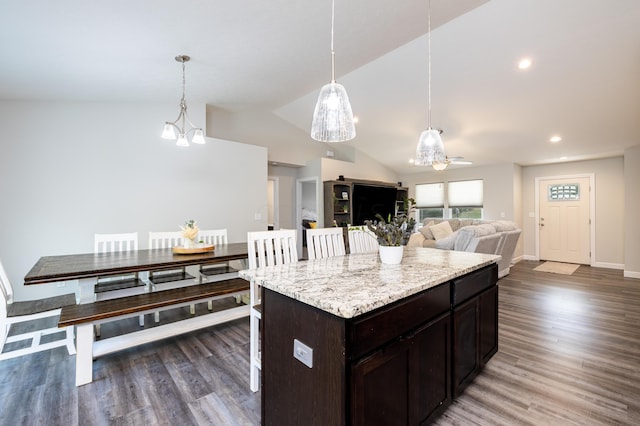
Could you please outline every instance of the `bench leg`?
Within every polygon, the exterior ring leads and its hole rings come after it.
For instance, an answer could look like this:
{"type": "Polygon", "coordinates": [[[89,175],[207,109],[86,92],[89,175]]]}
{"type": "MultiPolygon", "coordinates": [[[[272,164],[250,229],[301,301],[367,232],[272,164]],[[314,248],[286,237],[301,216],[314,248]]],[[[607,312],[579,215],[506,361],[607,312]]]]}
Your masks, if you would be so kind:
{"type": "Polygon", "coordinates": [[[76,386],[80,386],[92,382],[93,343],[94,341],[93,324],[89,323],[85,324],[77,325],[76,336],[77,353],[76,356],[76,386]]]}

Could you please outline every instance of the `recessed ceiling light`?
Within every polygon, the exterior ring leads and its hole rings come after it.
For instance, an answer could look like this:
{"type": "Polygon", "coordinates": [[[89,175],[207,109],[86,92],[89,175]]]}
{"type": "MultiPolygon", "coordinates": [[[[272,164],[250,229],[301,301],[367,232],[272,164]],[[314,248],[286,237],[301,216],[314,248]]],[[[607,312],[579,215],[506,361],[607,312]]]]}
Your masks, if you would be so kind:
{"type": "Polygon", "coordinates": [[[522,58],[518,63],[518,67],[519,69],[524,70],[530,68],[532,64],[532,60],[529,58],[522,58]]]}
{"type": "Polygon", "coordinates": [[[556,135],[554,135],[548,140],[553,143],[557,143],[561,141],[563,139],[560,136],[556,135]]]}

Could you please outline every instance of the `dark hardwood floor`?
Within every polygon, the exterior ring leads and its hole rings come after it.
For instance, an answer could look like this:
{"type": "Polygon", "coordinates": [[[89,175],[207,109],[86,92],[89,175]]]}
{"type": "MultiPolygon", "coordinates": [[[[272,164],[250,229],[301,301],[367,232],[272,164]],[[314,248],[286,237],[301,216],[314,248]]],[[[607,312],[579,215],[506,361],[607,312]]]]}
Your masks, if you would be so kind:
{"type": "MultiPolygon", "coordinates": [[[[499,351],[475,380],[436,422],[440,425],[599,425],[640,425],[640,280],[623,279],[621,271],[581,267],[571,276],[532,271],[540,263],[524,261],[512,268],[510,275],[500,280],[499,351]]],[[[162,341],[144,345],[97,359],[94,363],[94,383],[75,388],[75,356],[68,356],[63,348],[0,362],[0,425],[128,425],[255,425],[260,423],[260,394],[249,391],[249,322],[247,318],[162,341]]],[[[102,337],[137,329],[137,318],[102,325],[102,337]]],[[[161,315],[163,322],[189,314],[186,308],[161,315]]],[[[218,308],[236,302],[227,299],[218,303],[218,308]]],[[[147,316],[147,324],[153,325],[151,316],[147,316]]]]}

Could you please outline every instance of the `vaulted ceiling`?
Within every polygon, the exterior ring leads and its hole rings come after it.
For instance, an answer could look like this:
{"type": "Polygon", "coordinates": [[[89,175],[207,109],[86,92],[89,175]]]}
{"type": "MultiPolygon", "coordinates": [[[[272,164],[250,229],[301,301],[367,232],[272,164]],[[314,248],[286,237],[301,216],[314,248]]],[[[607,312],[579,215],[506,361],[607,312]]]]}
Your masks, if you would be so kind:
{"type": "MultiPolygon", "coordinates": [[[[266,110],[308,133],[319,88],[330,80],[329,42],[331,1],[257,0],[226,1],[214,0],[158,0],[94,2],[32,0],[0,3],[0,100],[48,100],[177,102],[180,94],[180,67],[173,59],[178,53],[192,56],[187,68],[187,99],[231,111],[266,110]]],[[[479,165],[512,162],[525,165],[620,155],[626,147],[640,144],[640,1],[631,0],[432,0],[432,125],[444,130],[443,138],[448,156],[463,156],[479,165]],[[516,65],[521,57],[531,57],[532,67],[520,71],[516,65]],[[548,142],[555,133],[563,137],[560,143],[548,142]]],[[[423,170],[408,164],[427,119],[427,0],[336,0],[335,46],[338,81],[346,87],[358,122],[356,139],[348,143],[401,174],[423,170]]]]}

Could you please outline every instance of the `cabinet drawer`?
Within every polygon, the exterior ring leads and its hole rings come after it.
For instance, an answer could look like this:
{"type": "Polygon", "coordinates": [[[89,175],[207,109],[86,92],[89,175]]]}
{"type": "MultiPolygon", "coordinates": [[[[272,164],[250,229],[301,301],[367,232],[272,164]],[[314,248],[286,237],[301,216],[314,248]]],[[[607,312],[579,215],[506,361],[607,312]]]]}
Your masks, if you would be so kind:
{"type": "Polygon", "coordinates": [[[352,345],[351,359],[355,359],[380,346],[412,330],[418,326],[450,310],[450,303],[451,291],[449,283],[445,283],[411,297],[404,301],[381,309],[356,319],[352,322],[349,334],[352,345]]]}
{"type": "Polygon", "coordinates": [[[497,264],[493,264],[491,265],[460,278],[454,280],[451,289],[452,293],[451,298],[453,306],[456,306],[473,296],[478,294],[496,284],[498,272],[497,264]]]}

